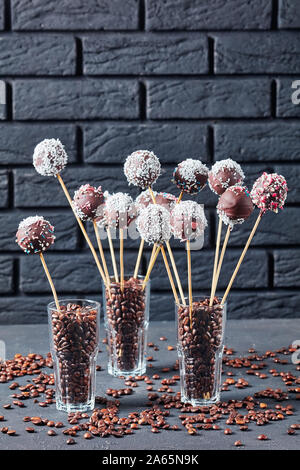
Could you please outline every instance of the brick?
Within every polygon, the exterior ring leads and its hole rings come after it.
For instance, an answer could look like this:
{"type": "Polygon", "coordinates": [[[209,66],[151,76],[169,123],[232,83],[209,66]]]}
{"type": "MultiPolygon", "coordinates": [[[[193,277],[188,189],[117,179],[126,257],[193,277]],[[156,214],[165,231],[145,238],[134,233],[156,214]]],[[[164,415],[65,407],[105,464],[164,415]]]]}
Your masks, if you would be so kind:
{"type": "Polygon", "coordinates": [[[287,197],[287,203],[300,203],[300,187],[299,183],[300,177],[300,165],[289,165],[281,164],[274,167],[274,171],[285,176],[289,189],[287,197]]]}
{"type": "Polygon", "coordinates": [[[8,172],[4,171],[0,171],[0,208],[4,208],[8,207],[9,199],[9,181],[8,172]]]}
{"type": "Polygon", "coordinates": [[[4,0],[0,0],[0,30],[3,30],[4,28],[4,10],[5,6],[4,4],[4,0]]]}
{"type": "Polygon", "coordinates": [[[277,121],[269,123],[262,122],[258,123],[224,123],[215,125],[215,139],[214,143],[215,147],[215,160],[223,160],[225,155],[231,156],[241,162],[274,161],[288,160],[295,161],[300,160],[300,149],[299,145],[300,131],[300,125],[297,121],[289,122],[277,121]]]}
{"type": "MultiPolygon", "coordinates": [[[[78,254],[61,255],[52,255],[52,253],[47,256],[47,265],[52,277],[58,293],[63,294],[72,294],[76,293],[76,296],[86,294],[100,294],[102,287],[102,280],[97,268],[90,250],[86,250],[84,253],[78,254]]],[[[20,286],[22,291],[27,294],[36,293],[48,293],[50,288],[46,277],[41,275],[38,257],[32,257],[24,258],[21,259],[21,266],[20,270],[21,280],[20,286]]],[[[126,268],[132,273],[134,268],[134,264],[136,259],[136,253],[132,253],[126,252],[126,268]]],[[[109,253],[105,253],[109,271],[112,275],[112,270],[109,253]]]]}
{"type": "Polygon", "coordinates": [[[175,321],[175,305],[173,297],[171,292],[161,292],[159,293],[155,292],[151,292],[150,313],[150,320],[153,321],[157,320],[162,321],[175,321]]]}
{"type": "MultiPolygon", "coordinates": [[[[43,215],[45,219],[49,220],[54,225],[56,238],[54,246],[50,249],[51,251],[72,250],[77,249],[77,225],[76,221],[71,213],[62,213],[50,214],[43,212],[38,215],[43,215]]],[[[0,232],[0,250],[11,251],[15,251],[21,254],[22,253],[15,241],[15,235],[20,221],[26,217],[36,215],[36,211],[31,211],[30,213],[18,211],[13,211],[9,212],[0,212],[0,226],[6,228],[0,232]]]]}
{"type": "Polygon", "coordinates": [[[228,314],[231,319],[270,318],[296,318],[300,299],[299,291],[281,291],[241,292],[231,292],[228,301],[228,314]]]}
{"type": "Polygon", "coordinates": [[[233,74],[237,73],[242,74],[281,73],[296,74],[300,72],[300,64],[298,54],[300,46],[300,37],[292,33],[280,33],[276,32],[268,33],[267,32],[253,33],[228,33],[215,36],[215,72],[218,74],[233,74]]]}
{"type": "Polygon", "coordinates": [[[294,28],[300,28],[300,11],[299,4],[298,0],[279,0],[278,17],[278,24],[279,28],[291,29],[294,28]]]}
{"type": "MultiPolygon", "coordinates": [[[[15,180],[15,207],[69,207],[68,202],[57,180],[50,177],[43,177],[31,169],[21,170],[14,170],[15,180]],[[43,191],[39,190],[42,186],[43,191]]],[[[73,168],[69,167],[62,173],[62,177],[72,198],[76,189],[82,184],[88,183],[95,186],[101,185],[104,191],[116,192],[120,191],[124,192],[128,191],[128,184],[121,167],[99,167],[73,168]]],[[[132,188],[129,193],[134,197],[139,193],[138,189],[132,188]]]]}
{"type": "Polygon", "coordinates": [[[241,0],[238,2],[231,0],[225,2],[222,0],[212,0],[208,2],[184,0],[166,0],[163,2],[155,0],[146,0],[146,26],[148,30],[191,30],[246,29],[268,29],[271,25],[271,0],[267,0],[263,2],[256,0],[250,2],[246,0],[241,0]]]}
{"type": "Polygon", "coordinates": [[[138,95],[138,86],[136,82],[125,80],[86,80],[73,79],[69,80],[19,80],[13,83],[13,94],[14,98],[13,107],[14,119],[21,120],[28,120],[32,119],[45,120],[49,119],[64,120],[75,119],[114,118],[136,118],[139,116],[138,95]]]}
{"type": "Polygon", "coordinates": [[[277,98],[276,113],[278,117],[300,117],[300,103],[296,104],[292,103],[292,94],[298,102],[300,98],[300,89],[299,84],[294,88],[292,88],[293,82],[300,80],[289,78],[283,78],[277,80],[277,98]]]}
{"type": "Polygon", "coordinates": [[[0,37],[1,50],[0,48],[1,75],[18,75],[74,75],[76,66],[75,47],[75,41],[73,37],[58,35],[33,35],[14,34],[10,35],[4,35],[0,37]]]}
{"type": "Polygon", "coordinates": [[[213,80],[149,80],[147,84],[148,92],[148,117],[152,119],[177,118],[210,118],[233,117],[231,118],[261,117],[270,115],[270,82],[266,79],[244,79],[240,80],[217,79],[213,80]]]}
{"type": "Polygon", "coordinates": [[[6,86],[5,82],[0,80],[0,120],[2,120],[6,119],[6,86]]]}
{"type": "Polygon", "coordinates": [[[87,2],[82,2],[77,0],[71,3],[67,0],[61,0],[58,9],[56,0],[35,0],[34,3],[30,0],[12,0],[12,26],[14,30],[93,30],[91,29],[100,30],[133,30],[138,28],[138,4],[137,0],[124,0],[120,2],[117,0],[90,0],[87,2]]]}
{"type": "Polygon", "coordinates": [[[180,161],[190,156],[198,155],[203,162],[209,162],[207,139],[207,126],[196,123],[172,123],[168,124],[146,123],[141,124],[129,123],[99,123],[84,125],[84,159],[86,163],[110,163],[123,164],[127,156],[133,151],[139,148],[151,149],[159,158],[162,164],[180,161]]]}
{"type": "Polygon", "coordinates": [[[12,293],[13,291],[13,260],[7,257],[2,257],[1,255],[0,260],[0,292],[1,294],[8,293],[12,293]]]}
{"type": "Polygon", "coordinates": [[[274,287],[300,287],[300,250],[287,249],[285,250],[276,250],[274,253],[274,287]]]}
{"type": "MultiPolygon", "coordinates": [[[[300,221],[298,215],[300,209],[293,207],[286,207],[277,214],[273,213],[268,213],[263,216],[255,235],[250,246],[271,246],[275,245],[282,246],[299,244],[300,221]]],[[[233,230],[230,236],[228,246],[244,246],[258,215],[257,209],[245,222],[233,230]]]]}
{"type": "MultiPolygon", "coordinates": [[[[234,286],[238,288],[256,288],[267,287],[268,283],[268,263],[267,254],[259,250],[251,250],[247,259],[247,263],[243,264],[236,279],[234,286]]],[[[201,251],[192,251],[191,255],[192,261],[192,277],[193,287],[195,290],[204,289],[210,290],[214,259],[214,251],[199,250],[201,251]]],[[[222,289],[226,288],[239,258],[240,254],[240,250],[227,250],[224,259],[218,284],[218,288],[222,289]]],[[[162,258],[160,257],[159,261],[154,268],[151,277],[153,290],[166,290],[171,288],[164,267],[162,258]]],[[[185,295],[187,295],[188,282],[187,269],[187,258],[184,244],[181,250],[174,251],[174,257],[185,295]]]]}
{"type": "Polygon", "coordinates": [[[119,34],[115,34],[103,36],[91,36],[83,38],[83,67],[84,73],[89,75],[116,74],[116,75],[129,74],[202,74],[208,72],[208,42],[206,37],[201,35],[167,35],[157,34],[151,35],[142,33],[137,35],[119,34]]]}
{"type": "Polygon", "coordinates": [[[46,297],[8,297],[0,296],[0,324],[4,325],[7,324],[32,324],[47,323],[47,304],[53,300],[50,294],[46,297]]]}
{"type": "Polygon", "coordinates": [[[41,141],[46,138],[59,138],[64,144],[69,157],[68,162],[73,164],[76,160],[77,155],[76,134],[76,129],[74,125],[42,124],[30,124],[24,123],[20,124],[14,123],[3,123],[0,127],[0,165],[11,165],[15,164],[19,165],[32,164],[32,157],[35,146],[41,141]]]}

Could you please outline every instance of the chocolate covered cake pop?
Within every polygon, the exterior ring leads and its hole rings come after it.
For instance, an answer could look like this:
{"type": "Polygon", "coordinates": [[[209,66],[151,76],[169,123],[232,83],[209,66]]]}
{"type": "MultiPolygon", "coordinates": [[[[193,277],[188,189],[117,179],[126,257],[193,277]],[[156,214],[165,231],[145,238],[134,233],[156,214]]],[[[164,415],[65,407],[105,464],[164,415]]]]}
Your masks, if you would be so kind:
{"type": "Polygon", "coordinates": [[[59,139],[45,139],[36,146],[34,150],[33,159],[33,164],[37,172],[44,176],[55,176],[62,171],[65,167],[67,163],[68,157],[66,153],[62,144],[59,139]]]}
{"type": "Polygon", "coordinates": [[[250,216],[253,211],[254,207],[249,192],[245,186],[239,185],[238,184],[228,188],[220,197],[217,207],[217,211],[223,222],[227,225],[233,225],[242,223],[250,216]]]}
{"type": "Polygon", "coordinates": [[[96,188],[87,184],[82,186],[75,192],[74,196],[73,203],[75,211],[79,218],[84,221],[88,220],[93,221],[96,217],[98,207],[104,203],[104,196],[101,187],[96,188]]]}
{"type": "Polygon", "coordinates": [[[264,172],[255,182],[251,191],[251,197],[255,205],[264,213],[268,210],[278,213],[278,209],[282,209],[284,205],[287,195],[288,187],[285,178],[281,175],[275,173],[269,174],[264,172]]]}
{"type": "Polygon", "coordinates": [[[192,201],[186,201],[176,204],[171,213],[171,227],[174,238],[180,239],[180,241],[193,240],[198,238],[203,235],[207,222],[203,208],[200,204],[192,201]]]}
{"type": "Polygon", "coordinates": [[[126,193],[119,192],[108,196],[106,199],[104,211],[104,219],[105,225],[115,228],[120,228],[124,229],[128,227],[132,221],[136,218],[136,211],[133,202],[132,198],[126,193]]]}
{"type": "MultiPolygon", "coordinates": [[[[173,195],[169,193],[159,192],[153,191],[153,194],[155,198],[156,203],[164,207],[168,210],[171,211],[177,201],[177,198],[173,195]]],[[[136,204],[137,211],[139,212],[150,204],[153,204],[153,200],[150,193],[149,189],[148,189],[144,191],[137,197],[135,202],[136,204]]]]}
{"type": "Polygon", "coordinates": [[[46,220],[41,216],[36,216],[32,217],[29,217],[23,220],[19,225],[18,230],[16,236],[16,241],[22,250],[27,254],[33,254],[40,253],[45,251],[53,244],[56,237],[54,235],[54,227],[46,220]]]}
{"type": "Polygon", "coordinates": [[[137,228],[142,238],[143,239],[150,244],[162,244],[170,239],[171,235],[170,214],[168,210],[161,206],[156,204],[150,204],[149,206],[143,209],[137,219],[137,228]]]}
{"type": "Polygon", "coordinates": [[[211,190],[215,193],[219,195],[223,194],[225,190],[234,185],[239,183],[241,184],[245,177],[241,167],[238,163],[229,158],[224,160],[219,161],[214,164],[211,169],[208,176],[208,182],[211,190]]]}
{"type": "Polygon", "coordinates": [[[132,184],[139,187],[143,189],[150,187],[155,183],[161,172],[161,166],[159,160],[153,152],[146,150],[138,150],[129,155],[126,160],[124,166],[124,172],[130,186],[132,184]]]}
{"type": "Polygon", "coordinates": [[[190,194],[195,194],[201,191],[207,182],[208,176],[209,171],[206,165],[205,165],[199,160],[189,158],[180,163],[175,169],[173,173],[173,181],[180,190],[190,194]]]}

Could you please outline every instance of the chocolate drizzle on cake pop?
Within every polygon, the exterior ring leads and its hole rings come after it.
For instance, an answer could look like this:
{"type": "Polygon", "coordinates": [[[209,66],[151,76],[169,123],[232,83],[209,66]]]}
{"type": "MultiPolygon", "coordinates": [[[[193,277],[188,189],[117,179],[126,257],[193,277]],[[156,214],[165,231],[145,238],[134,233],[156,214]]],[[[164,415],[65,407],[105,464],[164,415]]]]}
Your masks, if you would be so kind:
{"type": "Polygon", "coordinates": [[[187,193],[191,194],[195,194],[201,191],[207,182],[208,176],[209,171],[206,165],[205,165],[199,160],[189,158],[178,164],[173,173],[173,181],[179,189],[187,193]]]}
{"type": "MultiPolygon", "coordinates": [[[[153,191],[153,194],[155,198],[157,204],[162,206],[166,208],[167,210],[171,211],[177,201],[177,198],[173,195],[169,193],[159,192],[153,191]]],[[[150,193],[149,189],[148,189],[144,191],[137,197],[135,202],[136,204],[137,211],[139,212],[150,204],[153,204],[153,200],[150,193]]]]}
{"type": "Polygon", "coordinates": [[[237,184],[228,188],[221,196],[218,203],[217,207],[217,211],[223,222],[227,225],[233,226],[233,225],[242,223],[250,216],[254,209],[250,194],[246,187],[237,184]]]}
{"type": "Polygon", "coordinates": [[[269,210],[277,213],[278,209],[282,209],[284,205],[287,195],[288,187],[285,178],[281,175],[275,173],[269,174],[264,172],[255,182],[251,191],[251,197],[255,205],[264,213],[269,210]]]}
{"type": "Polygon", "coordinates": [[[244,180],[245,176],[240,165],[236,162],[229,158],[224,160],[219,161],[214,164],[211,169],[208,176],[208,182],[211,190],[215,193],[219,195],[223,194],[225,190],[234,185],[240,183],[244,180]]]}
{"type": "Polygon", "coordinates": [[[84,221],[89,220],[91,221],[95,219],[98,208],[100,206],[104,203],[104,196],[101,187],[96,188],[87,184],[83,185],[75,192],[73,202],[74,208],[76,212],[80,219],[84,221]]]}
{"type": "Polygon", "coordinates": [[[170,239],[171,235],[170,214],[168,210],[161,206],[156,204],[152,204],[147,207],[143,209],[137,219],[137,228],[142,238],[143,239],[150,244],[162,244],[170,239]]]}
{"type": "Polygon", "coordinates": [[[136,212],[134,204],[132,199],[130,195],[126,193],[119,192],[108,196],[106,199],[104,211],[104,225],[115,228],[119,228],[123,229],[127,228],[130,224],[136,217],[136,212]]]}
{"type": "Polygon", "coordinates": [[[180,239],[180,241],[193,240],[198,238],[203,235],[207,222],[203,208],[200,204],[192,201],[185,201],[181,202],[174,207],[171,213],[171,227],[174,238],[180,239]]]}
{"type": "Polygon", "coordinates": [[[68,159],[67,153],[65,152],[63,144],[61,143],[59,139],[45,139],[36,146],[34,150],[33,159],[33,164],[37,172],[44,176],[55,176],[62,171],[65,167],[67,163],[68,159]]]}
{"type": "Polygon", "coordinates": [[[161,172],[161,166],[159,160],[153,152],[146,150],[138,150],[129,155],[126,160],[124,166],[124,172],[130,186],[132,184],[141,188],[144,189],[151,186],[155,183],[161,172]]]}
{"type": "Polygon", "coordinates": [[[23,220],[19,225],[18,230],[16,236],[16,241],[22,250],[27,254],[33,254],[40,253],[45,251],[53,244],[56,237],[54,235],[54,227],[46,220],[41,216],[36,216],[32,217],[29,217],[23,220]]]}

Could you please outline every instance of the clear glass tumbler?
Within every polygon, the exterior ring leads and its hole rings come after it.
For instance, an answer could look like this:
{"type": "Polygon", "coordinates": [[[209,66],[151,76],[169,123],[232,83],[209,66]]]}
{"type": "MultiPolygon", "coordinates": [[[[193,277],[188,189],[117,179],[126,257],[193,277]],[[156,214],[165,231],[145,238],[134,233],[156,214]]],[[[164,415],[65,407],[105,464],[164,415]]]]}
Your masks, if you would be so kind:
{"type": "Polygon", "coordinates": [[[220,400],[222,362],[222,358],[224,346],[224,335],[226,319],[226,304],[215,303],[211,308],[209,305],[209,298],[203,297],[201,298],[193,298],[192,309],[188,304],[188,299],[186,299],[186,305],[175,305],[175,313],[177,321],[177,348],[179,361],[181,384],[181,400],[194,406],[210,405],[220,400]]]}
{"type": "Polygon", "coordinates": [[[129,276],[125,276],[124,286],[122,290],[120,283],[116,283],[111,276],[110,290],[103,285],[103,301],[105,321],[105,325],[107,337],[108,361],[108,373],[114,376],[127,376],[143,375],[146,370],[146,355],[147,335],[149,323],[150,291],[150,280],[143,290],[143,285],[144,277],[139,275],[136,279],[129,276]]]}
{"type": "Polygon", "coordinates": [[[57,409],[68,413],[78,411],[82,412],[92,410],[95,404],[96,372],[96,362],[99,346],[99,332],[100,304],[94,301],[77,299],[59,299],[60,311],[58,312],[54,301],[48,305],[48,313],[50,340],[50,348],[53,361],[56,392],[56,405],[57,409]]]}

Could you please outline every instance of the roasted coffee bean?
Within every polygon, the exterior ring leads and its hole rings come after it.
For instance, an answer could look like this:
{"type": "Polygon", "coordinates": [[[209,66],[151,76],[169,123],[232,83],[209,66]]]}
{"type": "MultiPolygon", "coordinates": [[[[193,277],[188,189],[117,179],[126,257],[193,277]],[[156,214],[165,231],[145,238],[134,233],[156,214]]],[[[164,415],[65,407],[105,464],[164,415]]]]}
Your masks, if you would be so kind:
{"type": "Polygon", "coordinates": [[[6,434],[10,436],[12,436],[16,435],[16,431],[11,429],[12,430],[8,430],[6,434]]]}
{"type": "Polygon", "coordinates": [[[86,432],[84,435],[84,439],[92,439],[93,437],[91,433],[90,432],[86,432]]]}
{"type": "Polygon", "coordinates": [[[72,438],[71,438],[67,440],[66,443],[68,445],[74,445],[75,444],[75,440],[72,438]]]}
{"type": "Polygon", "coordinates": [[[266,435],[262,434],[261,434],[256,438],[259,440],[268,440],[268,437],[266,435]]]}
{"type": "Polygon", "coordinates": [[[243,446],[242,442],[240,440],[236,440],[238,441],[235,441],[234,445],[238,447],[241,446],[243,446]]]}
{"type": "Polygon", "coordinates": [[[30,427],[26,427],[25,430],[29,433],[34,433],[35,432],[34,428],[30,427]]]}
{"type": "Polygon", "coordinates": [[[230,428],[226,428],[224,431],[224,434],[227,435],[231,435],[232,434],[232,430],[230,428]]]}
{"type": "Polygon", "coordinates": [[[52,429],[51,429],[46,433],[50,436],[55,436],[58,434],[52,429]]]}

